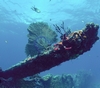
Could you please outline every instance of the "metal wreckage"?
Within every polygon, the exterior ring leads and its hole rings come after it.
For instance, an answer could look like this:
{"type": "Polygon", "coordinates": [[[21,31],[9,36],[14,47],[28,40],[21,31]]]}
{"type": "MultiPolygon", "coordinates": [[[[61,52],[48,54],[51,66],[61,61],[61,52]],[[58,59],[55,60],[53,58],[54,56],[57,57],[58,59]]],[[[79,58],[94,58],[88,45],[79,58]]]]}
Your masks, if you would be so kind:
{"type": "MultiPolygon", "coordinates": [[[[3,71],[4,70],[0,70],[0,84],[3,81],[9,80],[11,78],[17,80],[30,76],[31,76],[49,69],[55,66],[59,65],[63,62],[68,61],[74,59],[78,58],[77,57],[90,50],[95,42],[100,38],[97,36],[98,32],[99,26],[93,23],[89,23],[85,25],[87,26],[81,30],[77,31],[75,31],[71,32],[70,30],[66,31],[65,32],[64,24],[64,22],[61,26],[55,25],[54,26],[57,32],[61,33],[60,40],[58,43],[52,44],[47,45],[47,43],[45,46],[41,45],[43,47],[46,47],[44,48],[39,47],[41,52],[34,54],[33,55],[32,47],[34,44],[33,40],[34,40],[32,36],[34,36],[32,35],[39,36],[35,34],[35,30],[34,32],[30,29],[32,29],[32,25],[35,24],[36,27],[41,25],[45,25],[45,23],[43,22],[39,22],[37,23],[30,24],[29,29],[28,27],[29,36],[28,34],[29,39],[28,40],[28,44],[26,46],[26,52],[29,57],[30,54],[30,57],[11,67],[10,68],[3,71]],[[65,33],[62,33],[62,29],[64,32],[65,33]]],[[[46,44],[46,40],[43,36],[43,40],[44,39],[42,42],[45,41],[46,44]]],[[[35,47],[39,46],[37,45],[36,44],[36,40],[35,42],[35,47]]],[[[46,33],[48,36],[49,34],[48,32],[48,34],[46,33]]],[[[47,40],[49,40],[49,36],[48,38],[47,40]]],[[[54,41],[56,40],[55,38],[54,41]]],[[[38,40],[37,43],[38,45],[38,40]]],[[[40,28],[42,28],[41,26],[40,28]]],[[[51,34],[50,36],[52,36],[51,34]]],[[[39,43],[41,44],[41,42],[39,43]]],[[[38,48],[37,50],[39,50],[38,48]]],[[[56,38],[56,35],[55,36],[56,38]]]]}

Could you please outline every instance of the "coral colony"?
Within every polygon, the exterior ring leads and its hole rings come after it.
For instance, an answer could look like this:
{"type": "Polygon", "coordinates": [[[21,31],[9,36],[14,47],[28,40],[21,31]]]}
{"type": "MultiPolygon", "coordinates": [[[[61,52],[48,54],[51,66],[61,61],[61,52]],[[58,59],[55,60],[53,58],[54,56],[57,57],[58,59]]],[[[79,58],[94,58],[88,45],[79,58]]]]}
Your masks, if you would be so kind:
{"type": "MultiPolygon", "coordinates": [[[[28,36],[28,42],[26,45],[25,50],[26,54],[28,57],[26,59],[4,71],[0,70],[0,88],[40,88],[80,88],[86,88],[86,87],[74,84],[82,81],[74,81],[74,77],[73,79],[72,76],[68,75],[62,75],[62,77],[49,75],[44,78],[42,78],[38,75],[37,74],[46,70],[50,70],[49,69],[62,63],[63,62],[70,60],[75,59],[80,55],[90,50],[95,42],[100,38],[97,36],[98,32],[99,26],[93,23],[89,23],[85,25],[87,26],[81,30],[71,32],[70,30],[66,31],[65,30],[64,26],[64,22],[60,25],[62,26],[54,25],[54,26],[57,32],[61,34],[59,43],[58,41],[57,43],[57,34],[49,27],[47,23],[43,22],[36,22],[38,23],[33,23],[29,25],[28,29],[27,29],[29,33],[27,36],[28,36]],[[25,77],[30,77],[29,80],[26,80],[22,78],[27,78],[25,77]],[[58,84],[60,87],[57,87],[58,84]],[[59,85],[60,83],[63,85],[59,85]],[[61,32],[63,31],[64,33],[61,32]],[[53,81],[54,80],[56,81],[53,81]],[[66,86],[68,87],[65,87],[66,86]]],[[[76,80],[79,80],[77,77],[76,80]]]]}

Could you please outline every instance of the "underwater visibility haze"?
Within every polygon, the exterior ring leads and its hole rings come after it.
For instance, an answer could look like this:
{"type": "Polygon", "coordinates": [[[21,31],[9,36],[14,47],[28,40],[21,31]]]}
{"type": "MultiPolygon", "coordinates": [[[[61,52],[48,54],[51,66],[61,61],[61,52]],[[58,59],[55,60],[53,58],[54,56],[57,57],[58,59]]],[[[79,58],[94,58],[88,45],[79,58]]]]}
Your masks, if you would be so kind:
{"type": "MultiPolygon", "coordinates": [[[[53,46],[55,44],[60,41],[62,33],[63,35],[66,30],[67,34],[67,37],[71,37],[74,36],[69,34],[73,33],[77,31],[85,29],[86,25],[87,24],[92,25],[93,23],[95,30],[95,24],[99,25],[100,26],[100,1],[98,0],[45,0],[0,0],[0,67],[3,71],[10,68],[18,63],[25,60],[29,60],[36,55],[40,55],[41,53],[44,49],[48,51],[48,46],[50,50],[53,46]]],[[[0,81],[0,88],[100,88],[100,40],[99,38],[93,45],[93,46],[90,50],[83,54],[79,56],[74,59],[64,62],[48,70],[42,72],[38,74],[32,76],[28,78],[20,79],[20,81],[10,81],[14,79],[12,78],[13,77],[6,79],[1,78],[0,81]],[[4,81],[3,83],[1,82],[4,81]]],[[[100,28],[98,30],[98,36],[100,39],[100,28]]],[[[88,36],[93,36],[94,31],[88,36]]],[[[60,46],[56,46],[58,50],[60,46]]],[[[73,48],[68,46],[68,49],[73,48]]]]}

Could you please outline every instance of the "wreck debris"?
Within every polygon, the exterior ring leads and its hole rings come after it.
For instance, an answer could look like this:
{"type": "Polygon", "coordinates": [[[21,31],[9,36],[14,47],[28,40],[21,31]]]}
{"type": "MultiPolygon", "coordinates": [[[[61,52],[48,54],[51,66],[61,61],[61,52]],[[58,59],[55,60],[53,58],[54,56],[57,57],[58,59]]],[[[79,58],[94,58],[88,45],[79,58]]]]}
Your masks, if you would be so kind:
{"type": "Polygon", "coordinates": [[[97,36],[98,32],[99,26],[93,23],[90,23],[86,25],[86,27],[82,30],[77,31],[73,32],[67,36],[69,37],[65,39],[60,41],[61,43],[60,45],[59,41],[57,44],[59,49],[57,50],[55,50],[55,47],[51,47],[53,48],[47,53],[45,53],[45,52],[38,56],[35,56],[35,57],[25,61],[23,61],[19,63],[4,71],[0,71],[0,77],[7,79],[11,77],[14,79],[19,79],[29,76],[34,75],[38,73],[42,72],[60,64],[63,62],[70,60],[75,59],[80,55],[81,55],[86,52],[90,50],[95,42],[100,38],[97,36]],[[64,47],[68,47],[71,46],[71,49],[67,49],[64,47]]]}

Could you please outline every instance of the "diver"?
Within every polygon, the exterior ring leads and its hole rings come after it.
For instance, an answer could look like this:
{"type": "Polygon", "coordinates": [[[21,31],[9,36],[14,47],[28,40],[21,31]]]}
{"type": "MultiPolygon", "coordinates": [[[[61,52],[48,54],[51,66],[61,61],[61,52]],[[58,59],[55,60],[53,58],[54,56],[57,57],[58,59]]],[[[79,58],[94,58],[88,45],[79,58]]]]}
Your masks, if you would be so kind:
{"type": "Polygon", "coordinates": [[[35,6],[30,8],[32,9],[32,10],[38,13],[42,12],[37,8],[35,6]]]}

